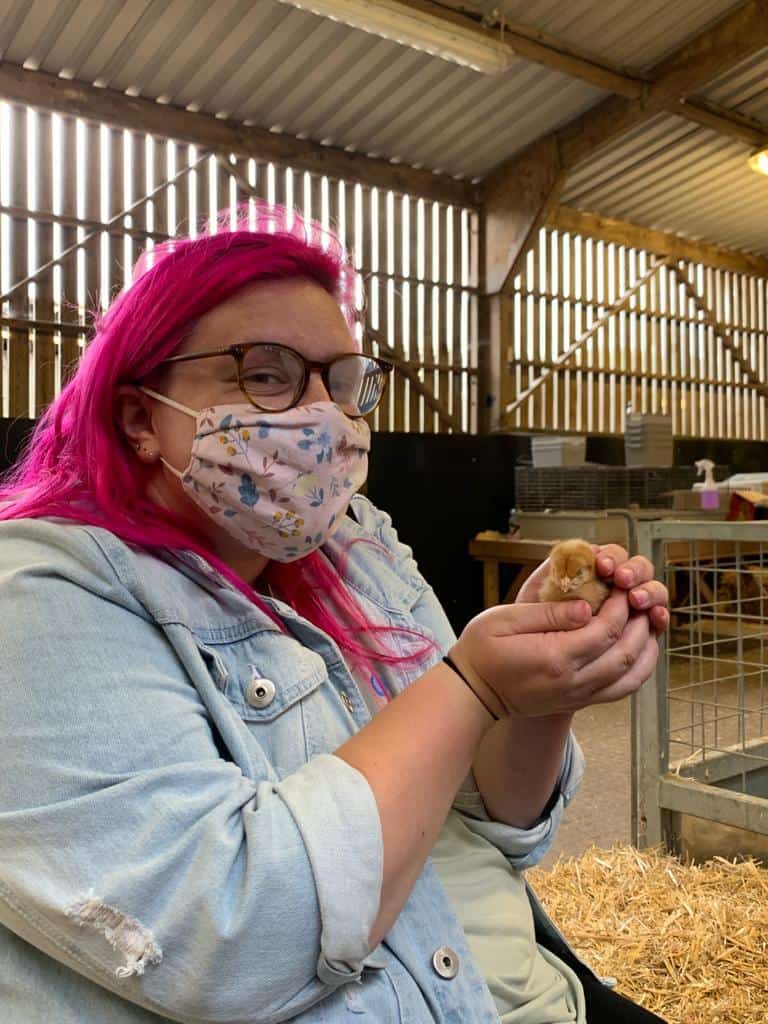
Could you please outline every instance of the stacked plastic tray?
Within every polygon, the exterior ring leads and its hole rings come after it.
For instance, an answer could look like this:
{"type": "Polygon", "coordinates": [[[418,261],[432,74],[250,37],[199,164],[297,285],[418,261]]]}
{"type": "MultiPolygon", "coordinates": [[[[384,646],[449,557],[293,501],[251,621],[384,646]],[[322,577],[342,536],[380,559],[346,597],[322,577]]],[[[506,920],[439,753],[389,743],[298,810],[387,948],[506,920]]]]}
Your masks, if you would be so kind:
{"type": "Polygon", "coordinates": [[[674,440],[671,417],[666,415],[629,413],[627,417],[625,431],[625,460],[628,467],[673,467],[673,456],[674,440]]]}

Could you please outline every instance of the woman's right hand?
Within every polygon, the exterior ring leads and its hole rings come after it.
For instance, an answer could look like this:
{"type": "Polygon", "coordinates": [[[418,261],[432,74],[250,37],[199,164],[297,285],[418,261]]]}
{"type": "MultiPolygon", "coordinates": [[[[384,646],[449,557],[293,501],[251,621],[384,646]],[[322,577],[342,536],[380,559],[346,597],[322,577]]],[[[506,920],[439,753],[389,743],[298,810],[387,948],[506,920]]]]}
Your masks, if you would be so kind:
{"type": "Polygon", "coordinates": [[[574,712],[587,705],[619,700],[637,690],[650,675],[658,655],[658,645],[645,614],[635,612],[629,605],[626,591],[615,588],[595,617],[585,601],[550,602],[503,605],[488,609],[469,622],[451,651],[451,657],[481,695],[500,715],[512,713],[532,717],[574,712]]]}

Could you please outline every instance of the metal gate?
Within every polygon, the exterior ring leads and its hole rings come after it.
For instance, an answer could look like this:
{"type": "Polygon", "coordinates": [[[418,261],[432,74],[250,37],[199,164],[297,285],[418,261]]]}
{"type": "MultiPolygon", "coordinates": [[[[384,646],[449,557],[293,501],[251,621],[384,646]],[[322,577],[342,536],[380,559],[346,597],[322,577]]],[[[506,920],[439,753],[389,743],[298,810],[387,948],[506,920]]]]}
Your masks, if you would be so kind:
{"type": "Polygon", "coordinates": [[[635,841],[641,847],[663,842],[672,850],[678,851],[677,814],[690,815],[768,836],[768,535],[768,523],[654,521],[637,523],[638,552],[653,561],[657,575],[670,589],[671,626],[654,674],[636,696],[633,774],[635,841]]]}

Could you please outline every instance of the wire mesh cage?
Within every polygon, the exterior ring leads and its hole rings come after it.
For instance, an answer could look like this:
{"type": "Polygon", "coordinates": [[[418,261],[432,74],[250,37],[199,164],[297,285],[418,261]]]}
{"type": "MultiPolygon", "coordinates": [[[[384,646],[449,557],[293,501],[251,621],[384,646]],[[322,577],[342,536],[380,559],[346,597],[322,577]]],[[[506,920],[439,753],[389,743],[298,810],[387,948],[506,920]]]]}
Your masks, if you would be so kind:
{"type": "Polygon", "coordinates": [[[662,841],[679,852],[682,814],[768,837],[768,548],[768,523],[686,522],[638,523],[639,551],[651,558],[670,592],[671,627],[654,675],[637,696],[636,764],[639,814],[636,833],[641,845],[662,841]]]}
{"type": "MultiPolygon", "coordinates": [[[[568,509],[599,510],[636,505],[642,508],[672,508],[673,490],[690,490],[697,479],[695,467],[638,467],[587,465],[577,467],[517,467],[515,471],[515,504],[520,511],[564,510],[568,509]]],[[[722,481],[730,472],[729,466],[716,466],[715,478],[722,481]]]]}

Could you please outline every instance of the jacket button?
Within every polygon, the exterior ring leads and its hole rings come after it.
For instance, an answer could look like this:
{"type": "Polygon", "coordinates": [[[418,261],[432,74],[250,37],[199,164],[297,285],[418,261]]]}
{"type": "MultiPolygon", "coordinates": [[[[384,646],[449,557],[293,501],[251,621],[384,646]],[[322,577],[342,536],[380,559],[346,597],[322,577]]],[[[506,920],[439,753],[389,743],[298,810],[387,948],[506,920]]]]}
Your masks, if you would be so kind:
{"type": "Polygon", "coordinates": [[[349,712],[352,713],[354,705],[350,697],[346,693],[342,693],[341,696],[342,701],[349,712]]]}
{"type": "Polygon", "coordinates": [[[453,979],[457,975],[459,967],[459,956],[449,947],[445,946],[437,949],[434,953],[432,959],[432,964],[434,969],[439,976],[447,980],[453,979]]]}
{"type": "Polygon", "coordinates": [[[248,685],[246,689],[246,699],[249,705],[254,708],[259,709],[265,708],[271,704],[275,698],[276,690],[274,683],[270,680],[266,678],[253,678],[248,685]]]}

